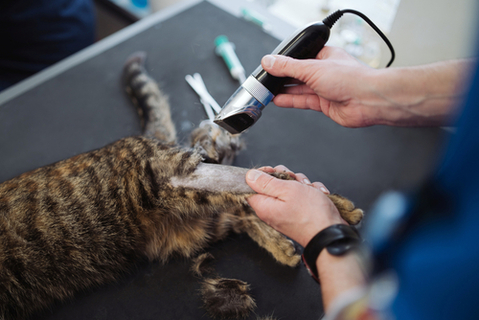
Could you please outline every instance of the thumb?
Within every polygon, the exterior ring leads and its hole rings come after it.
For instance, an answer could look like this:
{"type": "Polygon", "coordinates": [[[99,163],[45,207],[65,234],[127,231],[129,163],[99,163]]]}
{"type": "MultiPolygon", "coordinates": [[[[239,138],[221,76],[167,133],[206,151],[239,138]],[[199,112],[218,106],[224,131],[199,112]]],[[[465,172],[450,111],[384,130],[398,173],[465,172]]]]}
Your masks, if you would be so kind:
{"type": "Polygon", "coordinates": [[[272,197],[278,197],[284,193],[284,182],[288,181],[277,179],[274,177],[259,170],[253,169],[247,172],[246,177],[246,182],[255,192],[272,197]]]}
{"type": "Polygon", "coordinates": [[[269,73],[274,76],[281,77],[290,77],[301,81],[306,83],[306,79],[310,78],[314,69],[315,68],[311,68],[311,60],[304,60],[294,59],[290,57],[281,55],[267,55],[262,58],[261,63],[263,69],[269,73]]]}

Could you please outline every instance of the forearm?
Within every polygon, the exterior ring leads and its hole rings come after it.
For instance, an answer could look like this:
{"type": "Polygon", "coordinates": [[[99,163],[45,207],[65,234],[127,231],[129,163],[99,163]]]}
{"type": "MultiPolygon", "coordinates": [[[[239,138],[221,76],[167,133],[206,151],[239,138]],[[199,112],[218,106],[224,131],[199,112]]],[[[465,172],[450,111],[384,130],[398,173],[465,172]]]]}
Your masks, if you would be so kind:
{"type": "Polygon", "coordinates": [[[348,290],[366,285],[366,279],[364,273],[355,253],[349,253],[343,256],[334,256],[329,254],[327,250],[323,250],[317,260],[316,264],[318,271],[322,294],[323,304],[326,314],[330,311],[331,304],[337,297],[348,290]]]}
{"type": "Polygon", "coordinates": [[[456,113],[467,90],[467,84],[470,72],[473,68],[474,60],[457,60],[437,63],[416,67],[395,68],[378,70],[370,78],[371,99],[365,101],[365,104],[369,104],[373,113],[371,117],[375,119],[375,124],[380,124],[400,126],[431,126],[448,125],[456,113]]]}

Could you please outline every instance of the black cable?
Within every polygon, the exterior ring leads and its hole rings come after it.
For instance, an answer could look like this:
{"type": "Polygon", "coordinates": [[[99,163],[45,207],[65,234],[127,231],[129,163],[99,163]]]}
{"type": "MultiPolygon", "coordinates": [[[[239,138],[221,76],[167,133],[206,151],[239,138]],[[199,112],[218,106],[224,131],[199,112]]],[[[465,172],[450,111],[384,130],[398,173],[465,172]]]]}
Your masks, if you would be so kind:
{"type": "Polygon", "coordinates": [[[386,67],[386,68],[390,66],[393,62],[395,58],[395,52],[393,47],[391,43],[381,30],[366,16],[362,13],[358,11],[351,9],[345,9],[343,10],[339,10],[331,14],[322,21],[325,25],[331,28],[344,13],[351,13],[356,15],[360,17],[371,26],[383,40],[386,44],[390,50],[391,54],[391,58],[386,67]]]}

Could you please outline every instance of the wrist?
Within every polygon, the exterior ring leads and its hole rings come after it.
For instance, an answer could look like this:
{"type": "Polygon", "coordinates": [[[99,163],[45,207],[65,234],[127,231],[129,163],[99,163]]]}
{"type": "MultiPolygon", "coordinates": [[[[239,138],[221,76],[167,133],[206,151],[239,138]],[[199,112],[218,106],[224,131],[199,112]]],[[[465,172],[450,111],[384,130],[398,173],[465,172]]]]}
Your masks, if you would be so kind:
{"type": "Polygon", "coordinates": [[[407,69],[400,68],[378,69],[366,79],[365,83],[369,84],[366,98],[361,101],[365,107],[366,113],[369,117],[371,124],[376,125],[391,125],[395,126],[402,125],[407,125],[410,121],[413,114],[411,114],[411,107],[421,103],[424,98],[422,92],[408,81],[412,76],[407,69]]]}
{"type": "Polygon", "coordinates": [[[365,105],[370,109],[372,122],[376,124],[399,126],[432,126],[445,125],[454,114],[465,92],[465,79],[467,79],[467,67],[470,62],[462,61],[453,61],[432,64],[424,66],[382,69],[378,70],[369,77],[370,98],[365,101],[365,105]]]}
{"type": "Polygon", "coordinates": [[[341,224],[349,226],[349,225],[339,219],[335,220],[331,220],[326,224],[323,223],[319,224],[310,223],[302,228],[300,229],[302,230],[301,235],[298,239],[295,239],[304,249],[316,235],[323,230],[328,228],[334,225],[341,224]]]}
{"type": "Polygon", "coordinates": [[[337,256],[341,256],[358,247],[361,242],[360,236],[356,229],[348,225],[342,224],[336,224],[322,230],[311,239],[306,246],[303,253],[303,260],[308,270],[315,280],[319,282],[319,276],[317,266],[319,256],[325,252],[327,252],[331,255],[337,256]]]}
{"type": "Polygon", "coordinates": [[[344,293],[355,288],[360,288],[365,286],[367,282],[367,274],[364,263],[361,259],[361,256],[355,252],[349,252],[342,256],[335,256],[328,253],[327,250],[323,250],[317,260],[317,267],[321,281],[321,287],[323,304],[326,314],[330,313],[333,302],[344,293]]]}

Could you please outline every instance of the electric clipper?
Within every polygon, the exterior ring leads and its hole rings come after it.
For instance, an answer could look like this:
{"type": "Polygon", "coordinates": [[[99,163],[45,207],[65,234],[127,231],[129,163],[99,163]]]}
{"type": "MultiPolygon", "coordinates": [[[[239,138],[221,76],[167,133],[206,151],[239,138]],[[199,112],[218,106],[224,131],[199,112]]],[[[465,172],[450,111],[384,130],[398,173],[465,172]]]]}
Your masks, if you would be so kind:
{"type": "MultiPolygon", "coordinates": [[[[245,81],[228,100],[214,120],[214,122],[233,134],[237,134],[242,132],[252,126],[260,117],[263,109],[283,87],[287,79],[273,76],[267,73],[260,65],[245,81]]],[[[307,59],[314,58],[323,47],[329,38],[330,32],[330,28],[320,21],[309,25],[304,28],[297,31],[289,38],[280,43],[271,54],[289,56],[298,59],[307,59]]]]}
{"type": "MultiPolygon", "coordinates": [[[[267,73],[260,65],[244,82],[228,100],[219,113],[215,118],[214,122],[233,134],[241,133],[253,125],[260,117],[262,113],[262,109],[279,93],[288,79],[273,76],[267,73]]],[[[278,55],[283,55],[298,59],[311,59],[316,57],[319,52],[324,46],[328,40],[330,35],[330,30],[336,21],[345,13],[351,13],[359,16],[371,26],[385,42],[391,51],[391,59],[386,67],[390,66],[394,60],[395,55],[393,47],[387,38],[372,21],[363,14],[355,10],[349,9],[335,11],[321,22],[316,22],[308,25],[304,28],[297,31],[291,36],[279,44],[271,54],[278,55]]]]}

